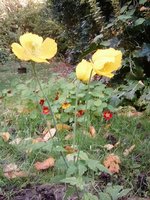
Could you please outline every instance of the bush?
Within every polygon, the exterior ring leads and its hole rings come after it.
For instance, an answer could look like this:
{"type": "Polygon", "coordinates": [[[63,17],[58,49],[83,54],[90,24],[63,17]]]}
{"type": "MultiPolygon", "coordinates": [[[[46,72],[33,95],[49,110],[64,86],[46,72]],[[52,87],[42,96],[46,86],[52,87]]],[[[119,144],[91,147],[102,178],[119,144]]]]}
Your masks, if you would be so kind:
{"type": "Polygon", "coordinates": [[[0,46],[1,47],[8,49],[10,49],[10,46],[12,42],[17,41],[19,36],[24,33],[27,32],[32,32],[36,34],[40,35],[44,37],[51,37],[59,40],[59,38],[62,32],[62,27],[51,18],[51,10],[46,8],[47,7],[35,6],[30,5],[26,7],[21,9],[20,8],[18,12],[12,12],[3,20],[1,20],[0,24],[0,28],[1,30],[0,35],[1,39],[0,46]]]}

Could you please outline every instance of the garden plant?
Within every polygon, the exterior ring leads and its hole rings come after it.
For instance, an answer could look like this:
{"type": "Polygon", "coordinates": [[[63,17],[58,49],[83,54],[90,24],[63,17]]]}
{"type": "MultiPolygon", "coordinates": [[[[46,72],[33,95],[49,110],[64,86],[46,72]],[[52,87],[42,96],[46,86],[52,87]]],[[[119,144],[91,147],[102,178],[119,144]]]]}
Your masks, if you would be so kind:
{"type": "Polygon", "coordinates": [[[3,21],[6,26],[1,30],[2,40],[0,44],[0,76],[1,80],[0,89],[0,117],[1,121],[0,142],[1,151],[0,160],[0,199],[53,199],[59,200],[64,199],[69,200],[73,199],[84,200],[137,200],[141,199],[146,200],[150,199],[150,158],[149,154],[150,144],[149,136],[150,126],[150,101],[149,78],[148,72],[145,68],[149,62],[149,44],[143,40],[139,49],[137,47],[136,36],[133,41],[130,37],[130,32],[132,28],[137,35],[136,28],[145,25],[145,33],[139,32],[139,34],[144,34],[148,31],[149,16],[147,12],[149,1],[139,1],[136,5],[135,1],[124,2],[120,1],[100,1],[72,1],[73,9],[80,15],[74,16],[68,21],[67,15],[71,15],[68,6],[68,0],[61,1],[47,1],[46,7],[35,10],[29,7],[16,13],[9,13],[13,20],[18,15],[20,19],[15,26],[10,18],[3,21]],[[27,69],[25,74],[15,74],[18,67],[22,66],[27,69]],[[125,43],[127,39],[135,44],[135,48],[127,47],[125,43]],[[67,70],[67,76],[60,72],[69,66],[71,69],[69,73],[67,70]],[[145,6],[143,15],[138,13],[139,6],[145,6]],[[104,4],[108,8],[107,4],[112,5],[106,14],[104,4]],[[104,26],[99,35],[98,31],[99,26],[104,26]],[[139,66],[140,61],[146,63],[144,66],[139,66]],[[115,31],[113,39],[109,32],[115,31]],[[108,20],[113,12],[113,21],[108,20]],[[51,19],[44,20],[50,13],[51,19]],[[39,25],[45,22],[44,29],[39,25]],[[89,38],[94,35],[94,39],[90,42],[89,38]],[[69,61],[64,59],[67,53],[69,61]],[[57,10],[61,11],[56,18],[57,10]],[[84,4],[86,11],[81,9],[84,4]],[[54,24],[54,29],[48,31],[54,24]],[[56,17],[53,22],[51,16],[56,17]],[[58,66],[58,72],[54,71],[58,66]],[[81,36],[79,41],[77,35],[81,36]],[[78,28],[74,25],[78,23],[78,28]],[[14,35],[10,36],[14,30],[14,35]],[[36,14],[37,18],[32,17],[36,14]],[[105,13],[106,18],[102,17],[105,13]]]}

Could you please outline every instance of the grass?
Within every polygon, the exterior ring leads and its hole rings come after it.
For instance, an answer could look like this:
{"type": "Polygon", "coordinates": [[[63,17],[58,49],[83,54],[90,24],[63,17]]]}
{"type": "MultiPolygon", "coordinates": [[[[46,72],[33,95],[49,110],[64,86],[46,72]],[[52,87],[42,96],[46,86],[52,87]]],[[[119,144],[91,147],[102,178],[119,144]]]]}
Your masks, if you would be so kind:
{"type": "MultiPolygon", "coordinates": [[[[78,124],[77,129],[76,141],[79,149],[87,153],[90,158],[100,161],[102,164],[104,157],[110,153],[114,153],[120,157],[121,161],[121,170],[119,174],[112,176],[111,181],[115,184],[121,184],[125,187],[132,188],[133,193],[143,194],[146,196],[150,196],[150,180],[149,182],[150,173],[149,169],[150,163],[150,156],[149,152],[150,146],[150,120],[146,115],[139,118],[131,117],[127,117],[120,115],[114,114],[113,118],[108,123],[102,120],[102,115],[90,122],[94,125],[97,134],[95,138],[91,138],[89,132],[85,134],[85,129],[82,125],[78,124]],[[147,178],[147,188],[142,193],[142,188],[138,188],[138,178],[141,174],[145,174],[147,178]],[[104,145],[112,142],[112,138],[121,143],[111,151],[107,151],[104,147],[104,145]],[[123,156],[123,152],[132,145],[136,145],[134,149],[127,157],[123,156]],[[107,137],[111,135],[111,139],[107,137]]],[[[48,142],[48,146],[44,145],[41,149],[40,143],[34,145],[24,141],[17,145],[12,145],[4,141],[0,136],[0,147],[1,151],[0,158],[0,188],[8,187],[11,195],[11,193],[15,187],[21,188],[29,184],[35,184],[51,182],[53,183],[54,179],[61,178],[58,176],[65,176],[64,171],[55,169],[37,172],[34,167],[34,163],[52,156],[59,160],[59,154],[56,153],[54,148],[51,148],[51,141],[48,142]],[[21,169],[29,173],[29,176],[24,178],[8,179],[3,175],[3,168],[10,163],[16,163],[19,167],[21,169]],[[29,153],[31,147],[33,148],[31,153],[29,153]]],[[[40,115],[33,119],[27,114],[14,115],[14,113],[9,112],[4,114],[4,108],[1,102],[1,107],[2,115],[0,116],[1,124],[1,132],[8,131],[11,135],[11,141],[19,137],[23,139],[31,137],[32,138],[38,137],[38,134],[45,125],[45,121],[41,119],[40,115]]],[[[1,90],[11,88],[13,85],[14,80],[20,83],[31,78],[31,74],[21,75],[21,76],[16,73],[16,66],[13,64],[4,68],[0,68],[1,71],[0,78],[2,82],[1,86],[1,90]]],[[[59,136],[62,146],[68,145],[72,145],[72,140],[65,141],[65,136],[71,132],[66,130],[58,132],[57,138],[59,136]]],[[[47,67],[41,69],[39,65],[39,72],[40,79],[46,80],[45,74],[50,74],[49,68],[47,67]]],[[[59,144],[56,139],[52,139],[55,148],[59,144]]],[[[94,173],[95,180],[99,180],[98,176],[94,173]]]]}

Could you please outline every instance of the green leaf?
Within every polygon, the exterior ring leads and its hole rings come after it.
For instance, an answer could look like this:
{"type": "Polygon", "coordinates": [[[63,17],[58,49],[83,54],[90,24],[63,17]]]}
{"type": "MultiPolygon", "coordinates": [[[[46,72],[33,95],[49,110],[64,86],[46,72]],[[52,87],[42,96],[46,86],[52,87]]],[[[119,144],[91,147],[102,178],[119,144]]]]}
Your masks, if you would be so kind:
{"type": "Polygon", "coordinates": [[[102,192],[100,192],[99,195],[100,198],[98,199],[103,200],[112,200],[109,194],[102,192]]]}
{"type": "Polygon", "coordinates": [[[100,43],[100,45],[108,47],[109,45],[110,47],[110,41],[108,40],[109,41],[104,41],[100,43]]]}
{"type": "Polygon", "coordinates": [[[118,16],[118,19],[124,22],[127,20],[132,18],[132,16],[128,15],[122,15],[118,16]]]}
{"type": "Polygon", "coordinates": [[[84,188],[84,184],[85,184],[82,178],[83,177],[76,177],[78,178],[74,177],[70,177],[66,178],[60,181],[63,183],[67,183],[71,185],[76,185],[79,189],[83,190],[84,188]]]}
{"type": "Polygon", "coordinates": [[[146,0],[139,0],[139,4],[143,4],[142,5],[148,1],[146,0]]]}
{"type": "Polygon", "coordinates": [[[84,193],[82,200],[98,200],[97,196],[94,195],[90,193],[84,193]]]}
{"type": "Polygon", "coordinates": [[[85,152],[81,151],[79,153],[79,158],[82,160],[88,160],[88,156],[85,152]]]}
{"type": "Polygon", "coordinates": [[[96,171],[98,170],[98,167],[97,167],[99,163],[99,161],[90,159],[89,159],[85,161],[87,162],[86,163],[91,170],[96,171]]]}
{"type": "Polygon", "coordinates": [[[78,164],[78,170],[79,176],[82,176],[87,170],[86,166],[82,163],[80,161],[78,164]]]}
{"type": "Polygon", "coordinates": [[[140,18],[135,21],[135,26],[137,26],[143,24],[145,20],[144,18],[140,18]]]}
{"type": "Polygon", "coordinates": [[[66,176],[70,176],[77,173],[77,167],[73,164],[69,164],[69,166],[66,173],[66,176]]]}
{"type": "Polygon", "coordinates": [[[101,106],[102,102],[100,99],[95,101],[94,100],[94,105],[98,107],[101,106]]]}
{"type": "Polygon", "coordinates": [[[122,7],[120,11],[121,14],[129,7],[126,5],[122,7]]]}
{"type": "Polygon", "coordinates": [[[97,167],[101,172],[103,172],[107,173],[111,175],[111,174],[107,168],[101,164],[100,165],[98,162],[97,167]]]}
{"type": "Polygon", "coordinates": [[[70,117],[67,113],[63,113],[62,112],[61,117],[60,119],[62,123],[64,123],[68,122],[68,121],[70,117]]]}
{"type": "Polygon", "coordinates": [[[120,198],[124,197],[132,190],[130,189],[124,189],[120,192],[119,193],[117,197],[120,198]]]}

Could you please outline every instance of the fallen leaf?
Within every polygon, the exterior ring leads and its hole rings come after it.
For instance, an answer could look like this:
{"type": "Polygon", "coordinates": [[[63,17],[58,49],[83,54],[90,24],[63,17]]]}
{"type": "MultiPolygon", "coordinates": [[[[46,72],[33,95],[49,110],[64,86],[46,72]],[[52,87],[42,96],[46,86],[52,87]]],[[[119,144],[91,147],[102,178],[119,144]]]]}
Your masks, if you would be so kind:
{"type": "Polygon", "coordinates": [[[10,138],[10,136],[9,132],[3,132],[1,136],[6,143],[10,138]]]}
{"type": "Polygon", "coordinates": [[[48,141],[49,139],[53,138],[56,132],[56,129],[54,128],[50,128],[52,129],[49,129],[47,133],[44,135],[43,139],[44,141],[48,141]]]}
{"type": "Polygon", "coordinates": [[[57,124],[56,127],[58,131],[63,130],[68,130],[68,131],[72,129],[72,127],[66,124],[57,124]]]}
{"type": "Polygon", "coordinates": [[[63,148],[65,149],[67,154],[71,154],[78,151],[77,150],[77,149],[74,148],[68,145],[63,148]]]}
{"type": "Polygon", "coordinates": [[[3,169],[3,170],[5,173],[8,172],[13,171],[17,171],[18,169],[17,165],[15,163],[11,163],[6,165],[5,165],[3,169]]]}
{"type": "Polygon", "coordinates": [[[90,126],[89,128],[90,136],[94,138],[96,137],[96,131],[94,127],[95,126],[90,126]]]}
{"type": "Polygon", "coordinates": [[[25,172],[20,170],[15,163],[11,163],[9,164],[4,166],[3,170],[4,172],[4,176],[8,178],[9,179],[11,179],[19,177],[26,177],[29,175],[25,172]]]}
{"type": "Polygon", "coordinates": [[[65,140],[69,140],[74,138],[74,134],[70,133],[69,134],[65,136],[65,140]]]}
{"type": "Polygon", "coordinates": [[[67,154],[66,157],[67,161],[75,161],[76,162],[77,161],[77,157],[79,156],[72,154],[67,154]]]}
{"type": "Polygon", "coordinates": [[[49,158],[45,160],[42,162],[36,162],[34,165],[34,167],[37,169],[35,170],[42,171],[40,170],[45,170],[54,166],[55,162],[55,159],[53,157],[49,157],[49,158]]]}
{"type": "Polygon", "coordinates": [[[105,147],[104,148],[108,150],[109,151],[113,149],[114,147],[115,146],[111,144],[107,144],[103,146],[105,147]]]}
{"type": "Polygon", "coordinates": [[[10,171],[12,172],[8,172],[4,173],[4,176],[9,179],[11,179],[19,177],[27,177],[28,175],[26,172],[22,171],[10,171]]]}
{"type": "Polygon", "coordinates": [[[21,138],[17,138],[12,141],[8,143],[12,145],[17,145],[23,140],[21,138]]]}
{"type": "Polygon", "coordinates": [[[114,147],[118,147],[116,146],[120,145],[120,139],[118,142],[114,144],[114,147]]]}
{"type": "Polygon", "coordinates": [[[117,155],[113,154],[109,154],[105,159],[104,161],[104,165],[107,169],[108,168],[109,171],[114,174],[115,173],[119,173],[120,168],[119,164],[121,163],[120,159],[117,155]]]}
{"type": "Polygon", "coordinates": [[[133,145],[129,148],[124,150],[126,151],[123,152],[123,154],[125,157],[129,155],[133,150],[135,147],[135,145],[133,145]]]}

